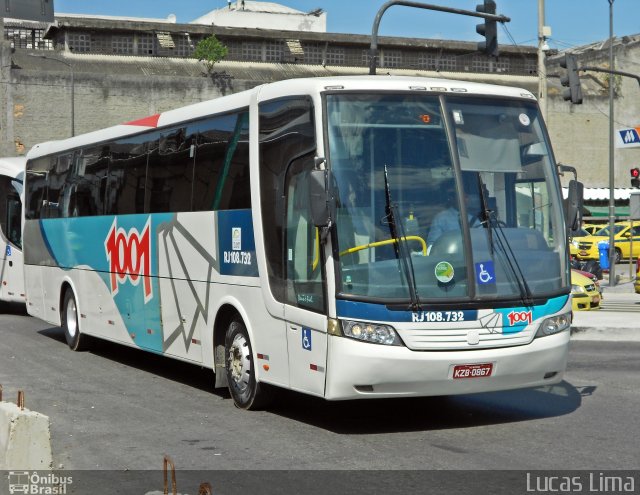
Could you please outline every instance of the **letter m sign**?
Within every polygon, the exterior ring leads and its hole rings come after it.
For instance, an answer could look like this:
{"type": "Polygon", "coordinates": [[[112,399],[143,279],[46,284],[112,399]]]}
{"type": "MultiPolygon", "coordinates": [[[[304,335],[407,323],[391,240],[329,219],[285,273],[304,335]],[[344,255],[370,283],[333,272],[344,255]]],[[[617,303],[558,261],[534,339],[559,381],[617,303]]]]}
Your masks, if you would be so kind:
{"type": "Polygon", "coordinates": [[[640,134],[638,128],[633,128],[629,129],[622,129],[618,131],[619,135],[618,146],[619,148],[632,147],[640,147],[640,134]]]}

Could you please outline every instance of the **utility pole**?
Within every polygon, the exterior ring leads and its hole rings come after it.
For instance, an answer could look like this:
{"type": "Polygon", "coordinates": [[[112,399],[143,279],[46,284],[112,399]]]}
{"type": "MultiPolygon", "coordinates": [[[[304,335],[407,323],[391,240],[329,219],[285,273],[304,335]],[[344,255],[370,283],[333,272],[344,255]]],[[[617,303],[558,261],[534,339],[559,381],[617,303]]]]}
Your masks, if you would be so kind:
{"type": "MultiPolygon", "coordinates": [[[[615,188],[614,149],[614,85],[613,74],[610,74],[609,81],[609,271],[609,286],[616,286],[615,265],[615,234],[614,230],[615,224],[615,199],[614,192],[615,188]]],[[[614,0],[608,0],[609,4],[609,29],[610,33],[609,40],[609,68],[614,71],[613,43],[614,41],[613,28],[613,8],[614,0]]]]}
{"type": "Polygon", "coordinates": [[[545,0],[538,0],[538,48],[537,52],[538,60],[538,101],[543,120],[547,120],[547,91],[545,53],[547,48],[546,44],[545,21],[545,0]]]}

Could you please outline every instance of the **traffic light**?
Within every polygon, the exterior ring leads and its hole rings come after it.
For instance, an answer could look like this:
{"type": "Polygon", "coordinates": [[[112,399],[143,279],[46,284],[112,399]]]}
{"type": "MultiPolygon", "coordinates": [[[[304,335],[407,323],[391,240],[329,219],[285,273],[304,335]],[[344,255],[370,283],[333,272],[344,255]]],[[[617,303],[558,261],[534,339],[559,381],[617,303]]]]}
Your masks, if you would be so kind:
{"type": "MultiPolygon", "coordinates": [[[[497,31],[497,21],[493,20],[485,19],[484,23],[476,25],[476,32],[485,37],[485,42],[478,42],[478,50],[484,52],[490,56],[497,57],[499,52],[498,48],[497,31]]],[[[484,0],[484,3],[476,6],[476,12],[491,14],[496,14],[496,3],[492,0],[484,0]]]]}
{"type": "Polygon", "coordinates": [[[635,188],[640,188],[640,168],[632,168],[630,169],[631,181],[631,186],[635,188]]]}
{"type": "Polygon", "coordinates": [[[567,87],[563,92],[563,97],[565,101],[570,101],[574,104],[582,104],[583,99],[580,79],[578,73],[578,69],[576,57],[566,53],[561,61],[560,66],[566,70],[566,74],[561,77],[561,85],[567,87]]]}

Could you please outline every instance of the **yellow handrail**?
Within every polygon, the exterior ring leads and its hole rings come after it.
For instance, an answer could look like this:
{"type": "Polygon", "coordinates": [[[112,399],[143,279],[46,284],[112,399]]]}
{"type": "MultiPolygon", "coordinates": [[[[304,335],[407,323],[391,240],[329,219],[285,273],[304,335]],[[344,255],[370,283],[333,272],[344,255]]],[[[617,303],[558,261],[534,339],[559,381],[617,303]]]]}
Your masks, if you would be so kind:
{"type": "MultiPolygon", "coordinates": [[[[366,249],[390,244],[398,242],[399,238],[393,238],[382,241],[379,241],[363,245],[353,247],[343,251],[339,253],[341,256],[352,253],[360,251],[366,249]]],[[[417,241],[421,243],[422,247],[423,256],[427,256],[427,245],[425,241],[421,237],[417,236],[408,236],[400,238],[400,240],[407,241],[417,241]]]]}
{"type": "Polygon", "coordinates": [[[316,237],[315,235],[314,258],[312,265],[312,271],[315,271],[319,263],[320,253],[319,233],[319,229],[316,227],[315,231],[316,237]]]}

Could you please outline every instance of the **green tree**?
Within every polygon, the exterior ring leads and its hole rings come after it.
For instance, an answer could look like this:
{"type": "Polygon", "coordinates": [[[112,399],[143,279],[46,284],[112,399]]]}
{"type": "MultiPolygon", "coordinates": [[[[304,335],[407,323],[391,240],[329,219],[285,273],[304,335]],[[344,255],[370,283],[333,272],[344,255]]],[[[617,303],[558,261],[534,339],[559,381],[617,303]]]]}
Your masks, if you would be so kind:
{"type": "Polygon", "coordinates": [[[211,73],[215,64],[226,56],[228,52],[228,48],[215,37],[215,35],[212,35],[200,41],[196,46],[193,57],[205,63],[208,72],[211,73]]]}

